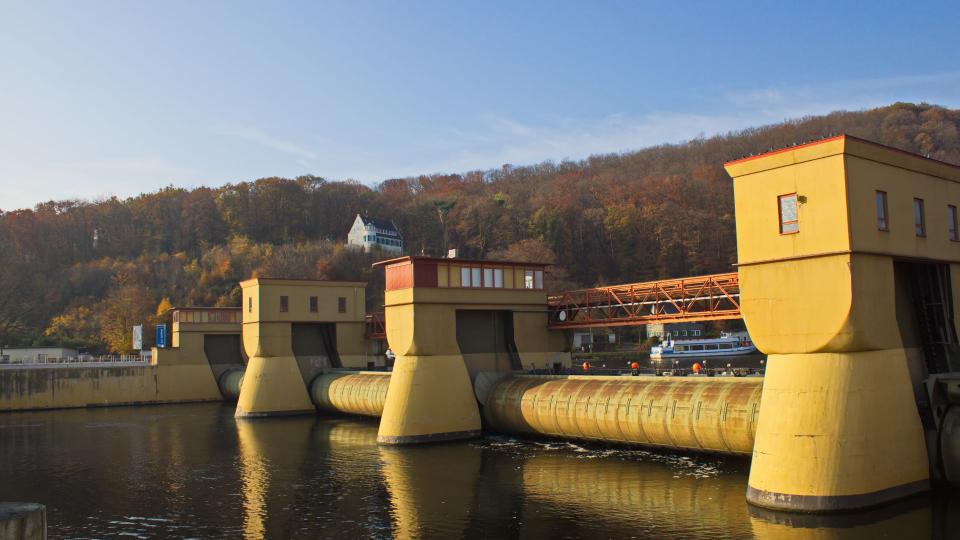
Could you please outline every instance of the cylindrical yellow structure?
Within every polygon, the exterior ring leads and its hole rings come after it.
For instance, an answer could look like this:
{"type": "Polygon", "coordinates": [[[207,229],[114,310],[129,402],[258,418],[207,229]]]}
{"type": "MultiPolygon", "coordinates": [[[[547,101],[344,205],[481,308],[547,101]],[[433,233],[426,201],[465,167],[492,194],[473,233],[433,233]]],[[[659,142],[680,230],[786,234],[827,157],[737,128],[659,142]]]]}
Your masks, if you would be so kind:
{"type": "Polygon", "coordinates": [[[385,372],[334,372],[319,375],[310,385],[310,395],[315,405],[322,411],[378,417],[382,417],[387,392],[392,374],[385,372]]]}
{"type": "Polygon", "coordinates": [[[686,450],[744,455],[752,454],[763,381],[760,377],[644,377],[511,375],[493,383],[486,395],[482,396],[484,420],[491,429],[504,432],[623,443],[686,450]]]}
{"type": "Polygon", "coordinates": [[[240,390],[245,373],[245,368],[231,368],[226,371],[219,377],[218,384],[221,393],[226,401],[237,401],[240,394],[240,390]]]}

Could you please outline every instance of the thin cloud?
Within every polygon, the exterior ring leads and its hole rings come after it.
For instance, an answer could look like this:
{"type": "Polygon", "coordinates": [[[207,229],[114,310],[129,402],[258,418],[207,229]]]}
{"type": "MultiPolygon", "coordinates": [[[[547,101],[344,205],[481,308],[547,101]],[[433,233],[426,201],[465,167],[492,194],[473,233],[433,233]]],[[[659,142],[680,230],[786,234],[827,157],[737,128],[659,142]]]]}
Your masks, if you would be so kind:
{"type": "Polygon", "coordinates": [[[317,159],[317,154],[293,142],[275,138],[268,135],[257,129],[248,127],[238,127],[235,128],[219,130],[218,133],[222,135],[235,137],[281,152],[292,155],[309,162],[317,159]]]}
{"type": "Polygon", "coordinates": [[[886,105],[898,101],[927,101],[955,107],[960,101],[960,71],[930,74],[834,81],[818,84],[761,87],[722,95],[719,103],[711,108],[718,112],[663,111],[640,115],[632,115],[620,112],[594,119],[565,118],[539,125],[503,116],[485,115],[474,129],[459,128],[450,132],[456,136],[442,143],[444,148],[457,147],[444,162],[422,167],[417,172],[439,171],[450,172],[493,168],[505,163],[530,164],[549,160],[580,159],[595,154],[630,151],[665,143],[678,143],[704,136],[711,136],[806,116],[826,114],[838,110],[857,110],[886,105]]]}
{"type": "Polygon", "coordinates": [[[180,177],[192,175],[196,172],[190,168],[178,166],[158,156],[142,156],[138,157],[127,157],[105,158],[93,160],[68,163],[63,168],[78,171],[103,171],[127,173],[143,175],[180,177]]]}

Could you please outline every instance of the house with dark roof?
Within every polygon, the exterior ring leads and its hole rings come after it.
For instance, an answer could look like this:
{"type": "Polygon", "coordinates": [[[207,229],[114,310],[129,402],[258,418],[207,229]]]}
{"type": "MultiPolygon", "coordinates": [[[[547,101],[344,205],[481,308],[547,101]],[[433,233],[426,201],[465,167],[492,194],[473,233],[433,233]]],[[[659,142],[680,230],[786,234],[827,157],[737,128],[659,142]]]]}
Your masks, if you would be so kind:
{"type": "Polygon", "coordinates": [[[358,214],[348,234],[346,245],[371,251],[377,246],[383,251],[392,254],[403,254],[403,238],[395,224],[390,220],[378,219],[358,214]]]}

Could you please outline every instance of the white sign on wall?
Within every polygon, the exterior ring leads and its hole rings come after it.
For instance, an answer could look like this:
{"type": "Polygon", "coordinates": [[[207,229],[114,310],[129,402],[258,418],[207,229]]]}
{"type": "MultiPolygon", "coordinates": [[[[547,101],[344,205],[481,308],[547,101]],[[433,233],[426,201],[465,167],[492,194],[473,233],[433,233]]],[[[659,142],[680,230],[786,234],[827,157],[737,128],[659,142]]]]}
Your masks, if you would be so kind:
{"type": "Polygon", "coordinates": [[[134,325],[133,328],[132,340],[133,342],[133,349],[138,351],[143,349],[143,325],[134,325]]]}

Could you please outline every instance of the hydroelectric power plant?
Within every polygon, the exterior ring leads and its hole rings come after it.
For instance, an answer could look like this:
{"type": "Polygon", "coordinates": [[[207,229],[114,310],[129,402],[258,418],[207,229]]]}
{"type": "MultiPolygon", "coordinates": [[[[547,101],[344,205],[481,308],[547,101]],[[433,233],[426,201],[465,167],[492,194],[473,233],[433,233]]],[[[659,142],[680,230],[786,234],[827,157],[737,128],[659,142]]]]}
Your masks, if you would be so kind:
{"type": "MultiPolygon", "coordinates": [[[[735,190],[738,266],[732,273],[547,294],[543,285],[545,264],[403,256],[378,263],[385,273],[384,318],[365,314],[364,283],[255,278],[243,282],[240,308],[185,308],[174,311],[172,348],[154,349],[151,360],[109,365],[0,366],[0,409],[7,411],[194,402],[229,402],[237,435],[235,452],[240,465],[244,520],[237,533],[262,537],[270,511],[268,493],[301,481],[288,470],[271,481],[270,462],[295,468],[315,458],[305,449],[317,444],[345,477],[322,479],[354,497],[358,471],[350,462],[377,461],[381,477],[373,491],[387,495],[398,537],[458,533],[435,524],[482,519],[483,508],[527,508],[532,500],[602,521],[640,526],[630,515],[636,507],[663,514],[663,527],[646,533],[680,537],[700,535],[672,518],[695,519],[705,511],[736,535],[779,538],[811,526],[867,534],[885,527],[902,532],[931,530],[920,509],[930,489],[950,490],[960,479],[960,331],[955,313],[960,293],[959,168],[844,135],[726,163],[735,190]],[[569,329],[742,318],[759,350],[768,355],[764,376],[572,375],[569,329]],[[731,459],[744,481],[696,496],[698,480],[625,462],[563,465],[568,456],[552,451],[563,443],[588,452],[640,452],[669,461],[731,459]],[[304,419],[303,415],[374,417],[368,422],[304,419]],[[397,358],[389,371],[380,352],[383,338],[397,358]],[[491,489],[499,482],[512,486],[501,501],[491,489]],[[503,446],[520,453],[507,458],[490,458],[503,446]],[[538,454],[523,444],[555,445],[538,454]]],[[[87,409],[76,411],[12,413],[0,416],[0,427],[16,425],[18,417],[43,426],[57,418],[95,418],[115,411],[87,409]]],[[[146,446],[164,448],[190,463],[168,418],[156,421],[172,432],[152,433],[146,446]]],[[[116,414],[132,425],[167,408],[127,408],[116,414]]],[[[165,488],[189,500],[191,480],[165,480],[165,488]]]]}

